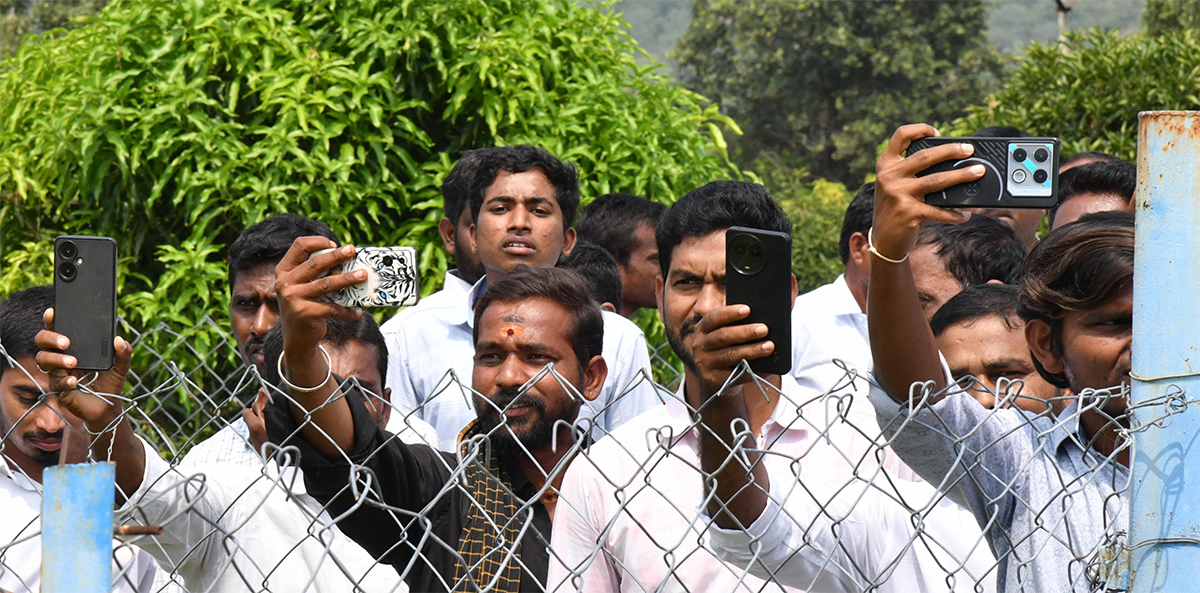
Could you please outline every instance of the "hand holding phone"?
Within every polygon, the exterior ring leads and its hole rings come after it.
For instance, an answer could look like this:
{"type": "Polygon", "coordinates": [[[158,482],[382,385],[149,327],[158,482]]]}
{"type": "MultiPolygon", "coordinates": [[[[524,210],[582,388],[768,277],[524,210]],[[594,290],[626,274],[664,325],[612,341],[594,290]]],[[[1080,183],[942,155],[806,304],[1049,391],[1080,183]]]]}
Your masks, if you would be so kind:
{"type": "MultiPolygon", "coordinates": [[[[330,272],[345,273],[363,269],[367,274],[366,280],[328,295],[329,301],[351,308],[394,307],[415,305],[419,299],[419,273],[415,248],[409,247],[364,247],[358,248],[353,258],[330,272]]],[[[314,257],[332,250],[324,250],[313,254],[314,257]]]]}
{"type": "Polygon", "coordinates": [[[744,324],[763,323],[769,330],[762,341],[772,341],[775,350],[767,356],[751,360],[750,367],[757,374],[787,374],[791,369],[791,317],[792,297],[791,238],[789,234],[734,226],[726,231],[726,305],[744,304],[750,307],[749,316],[737,323],[744,324]]]}
{"type": "Polygon", "coordinates": [[[76,236],[59,236],[55,241],[54,274],[55,302],[55,330],[69,339],[71,344],[64,352],[76,358],[78,370],[109,370],[115,364],[114,342],[116,325],[117,245],[114,239],[108,237],[76,236]]]}
{"type": "Polygon", "coordinates": [[[912,141],[905,155],[909,157],[922,150],[948,144],[971,144],[976,148],[969,157],[940,162],[918,173],[918,177],[979,165],[985,168],[984,176],[978,180],[956,185],[926,194],[925,199],[927,204],[944,207],[1017,208],[1051,208],[1057,204],[1059,142],[1058,138],[926,137],[912,141]]]}

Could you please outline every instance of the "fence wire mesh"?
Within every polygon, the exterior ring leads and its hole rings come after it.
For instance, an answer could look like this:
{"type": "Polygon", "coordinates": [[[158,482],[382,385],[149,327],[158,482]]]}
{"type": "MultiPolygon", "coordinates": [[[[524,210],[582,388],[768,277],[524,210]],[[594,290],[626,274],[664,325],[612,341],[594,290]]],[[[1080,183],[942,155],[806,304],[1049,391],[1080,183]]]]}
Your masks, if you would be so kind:
{"type": "MultiPolygon", "coordinates": [[[[987,409],[970,396],[985,386],[967,378],[936,394],[930,385],[914,385],[908,404],[894,403],[857,370],[841,366],[843,377],[825,393],[806,392],[785,376],[778,387],[747,375],[774,405],[759,431],[738,425],[753,447],[728,449],[727,463],[746,463],[748,453],[761,453],[771,484],[748,484],[769,492],[771,502],[758,520],[739,529],[719,530],[710,515],[709,475],[701,469],[699,437],[710,429],[678,389],[656,386],[663,403],[595,440],[588,421],[576,422],[567,439],[552,425],[551,442],[561,454],[548,470],[530,461],[535,455],[513,436],[505,415],[547,376],[579,402],[584,401],[569,379],[550,365],[511,398],[499,398],[484,415],[497,419],[464,433],[456,451],[437,451],[438,437],[422,419],[422,410],[391,409],[389,421],[379,417],[382,397],[351,376],[325,405],[305,412],[292,394],[264,380],[255,369],[224,370],[217,364],[180,368],[167,357],[151,356],[155,364],[132,371],[124,394],[97,394],[125,405],[123,414],[145,445],[146,464],[139,488],[119,507],[113,557],[113,589],[132,591],[786,591],[1095,591],[1111,586],[1114,559],[1126,550],[1129,474],[1126,455],[1139,436],[1162,425],[1196,401],[1179,389],[1110,417],[1127,402],[1127,390],[1087,391],[1047,403],[1051,411],[1038,415],[1011,406],[1022,385],[1002,383],[995,408],[987,409]],[[323,407],[347,405],[355,427],[351,446],[338,455],[323,455],[313,442],[327,436],[319,419],[323,407]],[[1084,416],[1116,424],[1122,439],[1111,454],[1101,455],[1079,427],[1084,416]],[[242,413],[261,388],[269,401],[262,414],[242,413]]],[[[36,390],[4,409],[4,521],[0,521],[0,590],[38,591],[40,486],[17,458],[43,462],[84,456],[77,436],[64,439],[60,455],[40,455],[29,443],[46,445],[46,413],[64,419],[56,395],[41,389],[27,362],[0,355],[36,390]]],[[[449,372],[437,397],[479,396],[465,381],[449,372]]],[[[192,354],[192,360],[227,360],[231,341],[192,354]]],[[[653,380],[647,370],[626,392],[653,380]]],[[[136,350],[148,333],[133,335],[136,350]]]]}

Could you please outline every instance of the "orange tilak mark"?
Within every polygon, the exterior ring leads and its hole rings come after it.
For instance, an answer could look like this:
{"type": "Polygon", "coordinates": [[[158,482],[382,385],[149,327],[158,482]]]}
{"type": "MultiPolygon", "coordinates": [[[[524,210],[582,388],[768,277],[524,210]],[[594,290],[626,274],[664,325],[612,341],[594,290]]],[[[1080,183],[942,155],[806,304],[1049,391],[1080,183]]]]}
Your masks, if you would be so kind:
{"type": "Polygon", "coordinates": [[[507,337],[511,338],[512,337],[519,336],[523,333],[523,329],[519,325],[511,324],[506,324],[500,328],[501,338],[507,337]]]}

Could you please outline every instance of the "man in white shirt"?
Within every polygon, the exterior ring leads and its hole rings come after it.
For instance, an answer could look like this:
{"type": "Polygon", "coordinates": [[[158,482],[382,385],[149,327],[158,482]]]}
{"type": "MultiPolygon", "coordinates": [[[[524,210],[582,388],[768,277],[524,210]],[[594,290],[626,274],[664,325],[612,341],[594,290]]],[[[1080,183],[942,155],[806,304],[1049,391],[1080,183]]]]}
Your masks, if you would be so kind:
{"type": "MultiPolygon", "coordinates": [[[[318,235],[338,241],[326,223],[293,214],[286,213],[273,216],[245,229],[229,247],[228,256],[231,328],[242,363],[246,368],[257,366],[262,373],[264,337],[277,321],[279,314],[275,288],[275,267],[297,237],[318,235]]],[[[189,466],[223,464],[230,464],[261,470],[262,464],[259,450],[266,437],[261,414],[251,407],[243,411],[242,416],[222,427],[217,433],[192,447],[182,461],[189,466]]]]}
{"type": "MultiPolygon", "coordinates": [[[[56,395],[50,394],[49,376],[37,366],[35,337],[42,328],[42,314],[54,301],[53,287],[43,286],[14,293],[0,305],[0,451],[4,460],[0,462],[0,519],[0,590],[18,593],[41,591],[42,550],[41,545],[42,480],[44,469],[59,464],[61,458],[70,463],[85,463],[89,435],[78,427],[79,421],[56,395]]],[[[157,566],[149,555],[133,547],[114,540],[112,586],[113,591],[143,593],[151,590],[157,566]]]]}
{"type": "MultiPolygon", "coordinates": [[[[524,145],[473,150],[478,160],[470,177],[468,193],[473,220],[469,240],[487,273],[464,298],[446,298],[405,312],[393,333],[389,380],[398,412],[413,413],[436,427],[443,451],[454,451],[460,431],[476,417],[469,384],[473,362],[472,306],[489,283],[522,264],[532,267],[553,267],[562,255],[569,254],[577,241],[571,225],[580,201],[575,168],[538,148],[524,145]]],[[[644,336],[634,324],[616,314],[604,312],[604,358],[612,362],[599,398],[585,403],[580,413],[581,423],[590,427],[595,439],[661,401],[649,377],[650,362],[644,336]]]]}
{"type": "MultiPolygon", "coordinates": [[[[364,550],[343,534],[318,502],[308,495],[287,450],[252,468],[226,463],[169,466],[151,447],[133,435],[123,417],[118,423],[112,419],[122,406],[108,406],[92,395],[71,391],[66,405],[92,425],[107,420],[106,426],[117,426],[112,449],[120,487],[132,494],[124,510],[129,523],[162,526],[160,536],[127,538],[153,556],[165,570],[182,577],[184,587],[192,591],[331,591],[360,589],[367,591],[407,591],[407,587],[390,567],[378,563],[364,550]]],[[[330,321],[322,344],[330,356],[332,372],[358,382],[377,423],[385,423],[390,409],[386,402],[387,390],[382,384],[387,354],[383,337],[369,315],[355,321],[330,321]]],[[[60,354],[62,335],[47,330],[37,336],[43,351],[38,360],[55,374],[50,383],[58,389],[73,389],[75,379],[64,372],[72,366],[69,357],[60,354]]],[[[128,367],[130,347],[112,370],[100,373],[96,382],[108,393],[120,393],[128,367]]],[[[278,328],[264,337],[264,353],[282,340],[278,328]]],[[[265,378],[270,381],[275,369],[267,365],[265,378]]],[[[420,439],[410,435],[398,437],[421,443],[420,439]]],[[[265,401],[265,388],[259,398],[265,401]]]]}

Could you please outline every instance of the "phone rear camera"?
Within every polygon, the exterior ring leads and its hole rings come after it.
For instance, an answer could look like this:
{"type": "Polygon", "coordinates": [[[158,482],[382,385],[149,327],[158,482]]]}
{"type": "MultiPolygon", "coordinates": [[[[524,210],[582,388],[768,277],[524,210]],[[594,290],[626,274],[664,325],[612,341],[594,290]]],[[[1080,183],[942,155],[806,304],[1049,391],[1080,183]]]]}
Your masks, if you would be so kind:
{"type": "Polygon", "coordinates": [[[59,266],[58,271],[59,277],[65,282],[71,282],[77,277],[77,268],[75,264],[71,262],[64,262],[59,266]]]}
{"type": "Polygon", "coordinates": [[[1049,153],[1045,148],[1040,148],[1035,151],[1034,156],[1034,160],[1040,163],[1045,161],[1049,158],[1049,153]]]}
{"type": "Polygon", "coordinates": [[[1012,153],[1012,157],[1014,161],[1019,162],[1024,162],[1027,158],[1027,152],[1022,148],[1016,148],[1012,153]]]}
{"type": "Polygon", "coordinates": [[[77,254],[77,248],[74,242],[70,241],[64,241],[59,244],[58,249],[60,257],[65,260],[72,260],[77,254]]]}
{"type": "Polygon", "coordinates": [[[730,240],[729,249],[731,256],[730,263],[736,271],[744,275],[753,275],[759,273],[766,265],[766,251],[760,240],[754,236],[746,235],[736,235],[730,240]]]}
{"type": "Polygon", "coordinates": [[[1048,177],[1048,173],[1044,170],[1039,169],[1033,173],[1033,180],[1037,183],[1042,183],[1046,181],[1048,177]]]}

